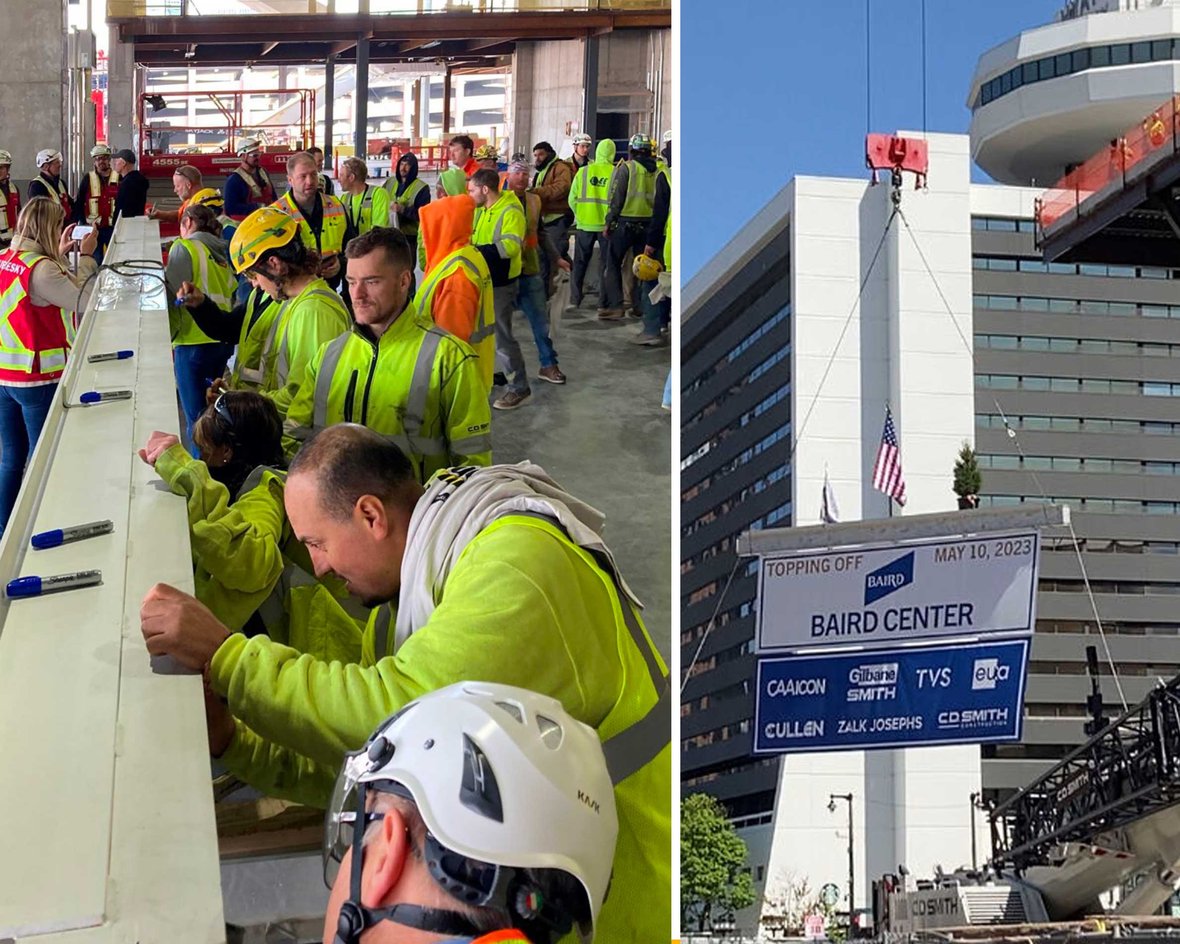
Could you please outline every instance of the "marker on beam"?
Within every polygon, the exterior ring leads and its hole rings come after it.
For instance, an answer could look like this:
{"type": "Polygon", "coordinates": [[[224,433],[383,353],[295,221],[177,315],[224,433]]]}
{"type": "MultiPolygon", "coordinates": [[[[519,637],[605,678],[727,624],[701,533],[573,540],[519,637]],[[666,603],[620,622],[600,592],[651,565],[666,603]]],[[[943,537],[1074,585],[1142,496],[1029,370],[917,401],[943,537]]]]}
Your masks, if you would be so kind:
{"type": "Polygon", "coordinates": [[[134,351],[130,350],[120,350],[120,351],[100,353],[87,356],[87,363],[96,363],[128,359],[134,356],[134,351]]]}
{"type": "Polygon", "coordinates": [[[132,398],[133,394],[132,390],[115,390],[111,391],[90,391],[82,393],[79,398],[80,403],[84,405],[91,405],[103,402],[128,399],[132,398]]]}
{"type": "Polygon", "coordinates": [[[86,524],[41,532],[32,536],[31,543],[34,549],[46,549],[114,532],[113,522],[109,520],[104,520],[86,524]]]}
{"type": "Polygon", "coordinates": [[[17,598],[37,596],[47,593],[58,592],[78,588],[98,585],[102,583],[102,573],[98,570],[89,570],[48,577],[32,576],[17,578],[8,582],[6,589],[8,598],[17,598]]]}

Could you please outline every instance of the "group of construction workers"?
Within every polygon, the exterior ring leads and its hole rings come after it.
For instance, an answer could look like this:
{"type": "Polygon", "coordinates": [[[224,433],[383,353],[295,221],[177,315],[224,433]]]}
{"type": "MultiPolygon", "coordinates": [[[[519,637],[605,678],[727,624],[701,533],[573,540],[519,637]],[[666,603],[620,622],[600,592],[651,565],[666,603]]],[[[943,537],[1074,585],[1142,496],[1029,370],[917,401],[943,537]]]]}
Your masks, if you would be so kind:
{"type": "MultiPolygon", "coordinates": [[[[668,671],[602,533],[603,516],[532,463],[493,465],[489,401],[516,305],[546,307],[546,282],[568,259],[542,263],[542,240],[565,241],[548,182],[559,181],[577,222],[594,224],[573,193],[579,178],[538,147],[533,169],[513,160],[503,178],[459,138],[433,197],[410,154],[400,157],[389,187],[373,187],[363,161],[345,160],[333,196],[316,155],[300,151],[286,160],[288,190],[279,197],[262,162],[260,141],[247,139],[223,193],[206,186],[195,167],[178,167],[172,181],[181,205],[151,214],[179,225],[164,271],[184,437],[154,432],[138,453],[187,505],[195,594],[157,583],[141,603],[146,649],[205,675],[209,748],[222,772],[265,793],[327,810],[326,864],[332,888],[325,941],[414,940],[552,944],[574,932],[614,943],[660,940],[671,928],[671,701],[668,671]]],[[[71,204],[60,182],[60,155],[42,165],[39,191],[16,214],[9,248],[0,250],[0,293],[19,348],[9,352],[0,331],[0,436],[7,461],[12,427],[4,391],[25,381],[57,385],[79,311],[85,310],[101,231],[111,223],[109,155],[99,152],[88,185],[71,204]],[[83,240],[71,238],[79,201],[95,229],[83,240]],[[72,274],[64,257],[75,248],[82,258],[72,274]]],[[[624,195],[586,181],[587,200],[606,200],[602,240],[640,219],[655,172],[616,168],[624,195]]],[[[627,247],[642,256],[663,251],[630,225],[627,247]]],[[[525,375],[518,344],[504,362],[513,378],[525,375]]],[[[629,163],[642,162],[652,149],[645,138],[629,163]]]]}

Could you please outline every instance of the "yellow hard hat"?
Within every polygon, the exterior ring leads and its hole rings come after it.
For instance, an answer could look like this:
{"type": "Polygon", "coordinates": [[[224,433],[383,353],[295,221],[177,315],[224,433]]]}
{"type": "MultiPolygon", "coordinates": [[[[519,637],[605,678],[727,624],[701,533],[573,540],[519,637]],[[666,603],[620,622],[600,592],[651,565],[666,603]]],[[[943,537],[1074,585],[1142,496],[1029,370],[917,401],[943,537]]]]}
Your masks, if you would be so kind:
{"type": "Polygon", "coordinates": [[[195,205],[204,206],[214,210],[221,210],[224,206],[223,198],[218,190],[211,188],[204,188],[193,195],[189,200],[189,205],[195,205]]]}
{"type": "Polygon", "coordinates": [[[633,273],[639,281],[651,281],[656,279],[658,275],[663,269],[663,265],[657,260],[646,254],[641,254],[634,257],[633,266],[633,273]]]}
{"type": "Polygon", "coordinates": [[[474,159],[478,161],[487,160],[498,160],[499,156],[496,146],[489,144],[485,144],[476,149],[474,153],[474,159]]]}
{"type": "Polygon", "coordinates": [[[271,205],[252,212],[235,230],[230,246],[230,260],[236,273],[241,274],[255,265],[267,251],[285,246],[299,236],[299,228],[296,221],[280,210],[271,205]]]}

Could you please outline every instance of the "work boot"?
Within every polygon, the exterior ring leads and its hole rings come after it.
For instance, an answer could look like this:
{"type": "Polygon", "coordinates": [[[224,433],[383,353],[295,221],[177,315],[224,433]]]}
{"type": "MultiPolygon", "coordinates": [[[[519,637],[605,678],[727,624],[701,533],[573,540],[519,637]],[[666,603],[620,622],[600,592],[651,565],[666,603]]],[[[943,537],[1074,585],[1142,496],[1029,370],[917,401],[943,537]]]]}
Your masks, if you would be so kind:
{"type": "Polygon", "coordinates": [[[645,333],[642,333],[629,339],[632,344],[651,347],[660,347],[665,346],[668,342],[667,338],[661,335],[652,335],[645,333]]]}
{"type": "Polygon", "coordinates": [[[492,403],[493,408],[500,410],[510,410],[515,409],[522,405],[531,395],[531,390],[526,390],[522,391],[514,391],[510,390],[492,403]]]}
{"type": "Polygon", "coordinates": [[[616,308],[603,308],[598,310],[597,315],[598,319],[604,321],[617,321],[624,319],[624,313],[622,309],[616,308]]]}
{"type": "Polygon", "coordinates": [[[548,367],[542,367],[539,372],[539,376],[550,383],[560,385],[566,383],[566,376],[556,364],[548,367]]]}

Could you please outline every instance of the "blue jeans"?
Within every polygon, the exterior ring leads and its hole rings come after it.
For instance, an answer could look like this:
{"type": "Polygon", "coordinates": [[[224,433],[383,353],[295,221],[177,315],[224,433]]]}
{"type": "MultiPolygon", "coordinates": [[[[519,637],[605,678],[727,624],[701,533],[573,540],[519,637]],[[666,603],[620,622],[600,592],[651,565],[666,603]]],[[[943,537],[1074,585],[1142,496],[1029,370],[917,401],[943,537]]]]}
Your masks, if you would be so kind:
{"type": "Polygon", "coordinates": [[[205,395],[209,380],[221,376],[224,371],[228,358],[233,349],[231,345],[219,342],[209,344],[179,345],[174,348],[174,371],[182,409],[185,419],[185,435],[191,453],[196,456],[196,449],[192,442],[192,426],[206,407],[205,395]]]}
{"type": "Polygon", "coordinates": [[[19,491],[28,457],[38,440],[53,398],[59,388],[57,382],[43,385],[28,387],[0,385],[0,534],[6,528],[19,491]]]}
{"type": "Polygon", "coordinates": [[[650,336],[658,336],[663,326],[670,323],[671,299],[667,298],[658,303],[653,304],[648,296],[658,283],[654,281],[636,282],[636,292],[641,298],[640,310],[642,314],[643,333],[650,336]]]}
{"type": "Polygon", "coordinates": [[[549,335],[548,301],[546,295],[545,284],[540,275],[520,275],[518,283],[516,305],[525,315],[529,322],[538,351],[542,368],[558,365],[558,357],[549,335]]]}

